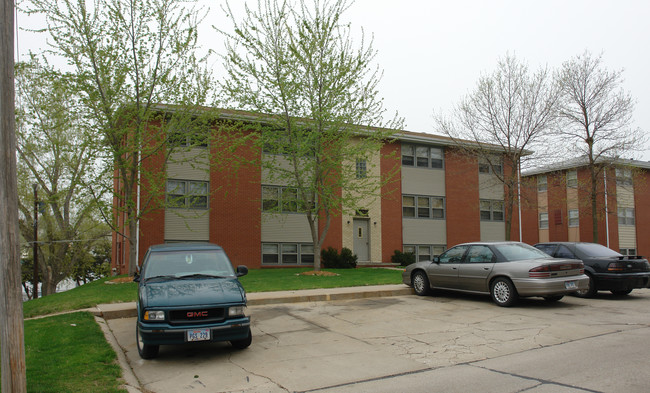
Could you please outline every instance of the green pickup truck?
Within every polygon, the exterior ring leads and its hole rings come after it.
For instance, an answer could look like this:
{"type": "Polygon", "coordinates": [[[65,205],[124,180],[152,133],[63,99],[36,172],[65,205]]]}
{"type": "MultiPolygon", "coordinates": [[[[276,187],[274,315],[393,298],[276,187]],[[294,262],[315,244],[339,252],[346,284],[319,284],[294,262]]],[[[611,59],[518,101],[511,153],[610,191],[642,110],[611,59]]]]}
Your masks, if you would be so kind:
{"type": "Polygon", "coordinates": [[[141,270],[134,278],[138,285],[136,336],[139,355],[144,359],[155,358],[158,354],[160,345],[224,341],[229,341],[235,348],[242,349],[247,348],[251,343],[250,319],[246,314],[246,294],[237,277],[248,274],[248,268],[239,265],[235,271],[225,252],[220,246],[206,243],[173,243],[150,247],[144,259],[141,270]]]}

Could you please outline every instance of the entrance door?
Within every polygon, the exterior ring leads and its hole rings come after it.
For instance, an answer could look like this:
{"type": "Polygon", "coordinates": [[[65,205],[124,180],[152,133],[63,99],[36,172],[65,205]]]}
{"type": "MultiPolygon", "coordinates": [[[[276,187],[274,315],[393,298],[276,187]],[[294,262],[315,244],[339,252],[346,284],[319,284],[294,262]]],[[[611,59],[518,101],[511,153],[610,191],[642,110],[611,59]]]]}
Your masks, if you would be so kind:
{"type": "Polygon", "coordinates": [[[369,235],[368,231],[369,225],[369,220],[355,219],[353,221],[353,229],[354,231],[353,236],[354,238],[353,243],[354,253],[358,256],[358,261],[365,262],[369,261],[369,235]]]}

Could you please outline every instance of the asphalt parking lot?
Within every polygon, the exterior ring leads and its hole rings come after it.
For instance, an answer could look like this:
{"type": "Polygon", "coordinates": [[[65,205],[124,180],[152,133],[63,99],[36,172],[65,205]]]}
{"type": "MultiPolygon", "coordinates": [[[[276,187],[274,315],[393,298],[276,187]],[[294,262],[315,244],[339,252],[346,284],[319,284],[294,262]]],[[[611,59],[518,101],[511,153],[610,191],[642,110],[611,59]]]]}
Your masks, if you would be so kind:
{"type": "Polygon", "coordinates": [[[517,307],[503,309],[493,304],[489,296],[475,296],[442,292],[430,297],[405,296],[258,306],[249,307],[253,325],[253,345],[241,352],[221,343],[186,346],[162,346],[157,360],[139,359],[135,342],[135,318],[112,319],[107,322],[143,391],[156,392],[375,392],[490,392],[646,392],[650,383],[650,289],[643,289],[623,298],[601,292],[595,300],[566,297],[558,303],[548,303],[541,299],[523,299],[517,307]]]}

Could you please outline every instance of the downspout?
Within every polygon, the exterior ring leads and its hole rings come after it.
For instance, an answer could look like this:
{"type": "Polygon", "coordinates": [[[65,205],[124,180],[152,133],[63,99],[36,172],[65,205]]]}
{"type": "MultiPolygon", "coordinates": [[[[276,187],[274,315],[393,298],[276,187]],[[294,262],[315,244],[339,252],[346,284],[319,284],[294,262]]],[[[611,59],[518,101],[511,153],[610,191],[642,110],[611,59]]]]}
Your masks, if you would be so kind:
{"type": "Polygon", "coordinates": [[[610,239],[608,219],[609,214],[608,207],[608,203],[607,182],[607,178],[606,173],[607,169],[605,168],[603,172],[604,178],[604,188],[605,208],[605,212],[606,234],[606,245],[609,249],[610,245],[610,239]]]}
{"type": "Polygon", "coordinates": [[[521,164],[522,163],[518,162],[518,170],[517,168],[518,174],[517,182],[518,196],[518,210],[519,232],[519,241],[521,242],[523,241],[522,230],[522,217],[521,196],[521,188],[520,190],[521,182],[521,164]]]}

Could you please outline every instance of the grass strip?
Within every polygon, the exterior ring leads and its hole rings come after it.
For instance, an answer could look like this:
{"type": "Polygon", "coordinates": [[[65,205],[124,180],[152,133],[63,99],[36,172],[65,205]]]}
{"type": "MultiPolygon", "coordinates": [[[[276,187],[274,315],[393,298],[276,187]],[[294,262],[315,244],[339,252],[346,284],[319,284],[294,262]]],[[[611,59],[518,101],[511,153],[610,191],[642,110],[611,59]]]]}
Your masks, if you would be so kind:
{"type": "Polygon", "coordinates": [[[127,392],[119,388],[121,373],[116,354],[107,342],[101,330],[90,313],[77,312],[67,314],[25,321],[25,346],[27,391],[32,392],[55,392],[60,393],[71,392],[127,392]]]}
{"type": "MultiPolygon", "coordinates": [[[[401,270],[378,268],[336,269],[325,269],[325,271],[334,272],[337,276],[317,276],[299,275],[299,273],[313,270],[309,268],[283,268],[279,269],[251,269],[248,275],[241,277],[240,281],[248,293],[324,288],[350,287],[359,286],[393,284],[401,284],[401,270]]],[[[23,303],[23,313],[25,318],[93,307],[100,304],[127,302],[132,302],[136,300],[137,292],[137,284],[133,282],[120,283],[114,284],[105,282],[115,279],[115,276],[98,280],[67,291],[50,295],[23,303]]]]}

